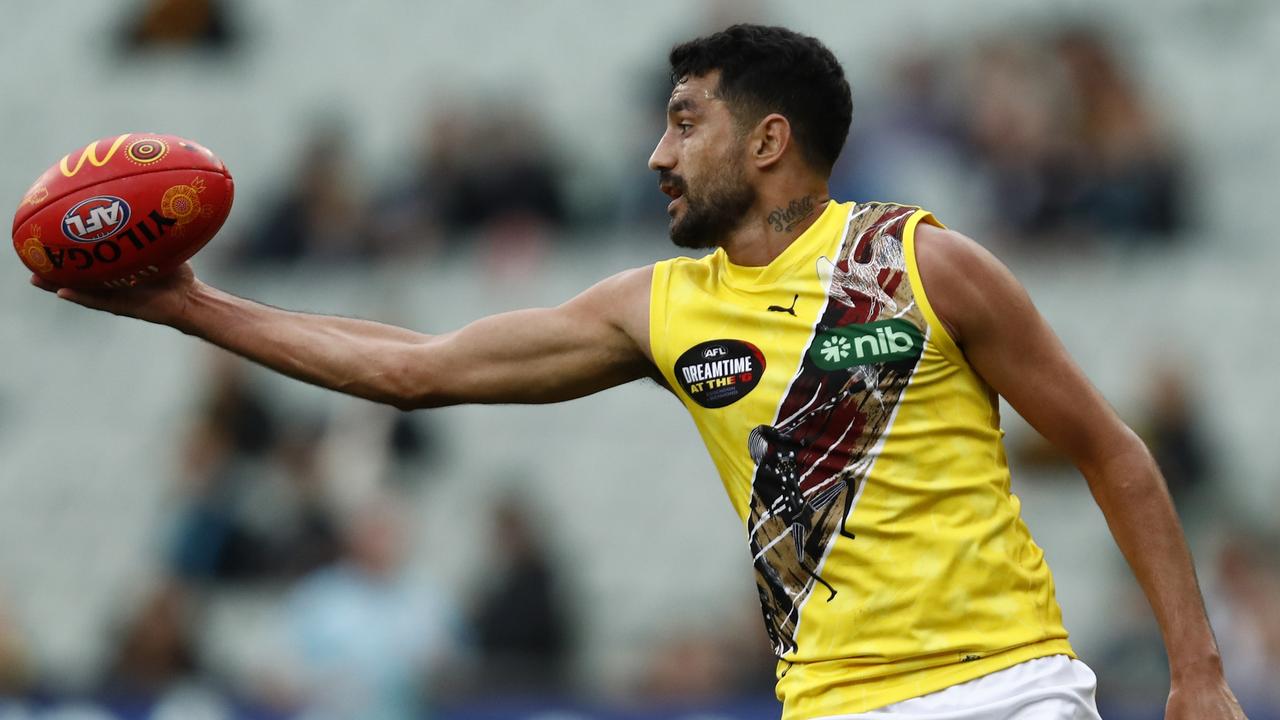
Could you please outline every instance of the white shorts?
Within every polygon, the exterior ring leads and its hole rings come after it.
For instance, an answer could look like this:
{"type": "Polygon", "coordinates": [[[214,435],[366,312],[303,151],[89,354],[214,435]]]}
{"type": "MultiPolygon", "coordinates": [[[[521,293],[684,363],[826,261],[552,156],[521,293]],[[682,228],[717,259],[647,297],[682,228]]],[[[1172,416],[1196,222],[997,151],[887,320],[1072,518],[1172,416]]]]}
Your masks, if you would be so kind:
{"type": "Polygon", "coordinates": [[[832,716],[828,720],[1037,720],[1101,720],[1095,703],[1096,677],[1087,665],[1063,654],[1030,660],[942,690],[889,705],[876,710],[854,715],[832,716]]]}

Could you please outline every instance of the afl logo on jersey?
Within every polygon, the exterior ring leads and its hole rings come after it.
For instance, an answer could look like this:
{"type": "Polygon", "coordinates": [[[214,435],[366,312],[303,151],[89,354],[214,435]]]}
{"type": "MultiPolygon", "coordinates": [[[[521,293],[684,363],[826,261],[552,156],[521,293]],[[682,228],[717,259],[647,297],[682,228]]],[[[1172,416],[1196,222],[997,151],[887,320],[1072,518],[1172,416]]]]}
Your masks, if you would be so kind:
{"type": "Polygon", "coordinates": [[[729,339],[720,339],[700,343],[688,349],[677,359],[673,373],[685,393],[697,404],[710,409],[725,407],[741,399],[757,386],[766,368],[764,354],[754,345],[744,341],[729,339]]]}
{"type": "Polygon", "coordinates": [[[73,241],[81,243],[91,243],[106,239],[118,233],[127,226],[131,212],[128,203],[120,198],[112,196],[96,196],[77,203],[68,210],[62,220],[62,230],[64,235],[73,241]]]}

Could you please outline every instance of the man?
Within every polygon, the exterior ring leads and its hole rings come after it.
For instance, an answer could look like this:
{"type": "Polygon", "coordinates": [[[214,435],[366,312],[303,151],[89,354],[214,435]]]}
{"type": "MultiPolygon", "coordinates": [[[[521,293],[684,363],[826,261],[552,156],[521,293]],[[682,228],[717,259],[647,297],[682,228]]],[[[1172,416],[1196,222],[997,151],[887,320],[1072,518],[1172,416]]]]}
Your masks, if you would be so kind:
{"type": "Polygon", "coordinates": [[[258,305],[201,284],[187,267],[161,283],[112,294],[57,290],[60,297],[94,308],[173,326],[303,381],[406,409],[468,403],[563,401],[648,376],[665,385],[690,410],[748,532],[767,630],[780,658],[777,689],[786,717],[1094,718],[1094,678],[1067,644],[1048,569],[1019,516],[1000,441],[996,392],[1078,464],[1154,609],[1165,638],[1173,676],[1167,718],[1243,718],[1226,682],[1183,537],[1158,470],[1146,449],[1082,375],[1007,269],[974,242],[941,226],[925,211],[900,205],[839,203],[828,198],[827,179],[849,128],[852,99],[841,66],[820,42],[780,28],[741,25],[674,48],[667,128],[649,162],[672,201],[670,235],[678,246],[716,249],[701,260],[678,258],[610,277],[558,308],[524,310],[483,319],[436,337],[360,320],[299,314],[258,305]]]}

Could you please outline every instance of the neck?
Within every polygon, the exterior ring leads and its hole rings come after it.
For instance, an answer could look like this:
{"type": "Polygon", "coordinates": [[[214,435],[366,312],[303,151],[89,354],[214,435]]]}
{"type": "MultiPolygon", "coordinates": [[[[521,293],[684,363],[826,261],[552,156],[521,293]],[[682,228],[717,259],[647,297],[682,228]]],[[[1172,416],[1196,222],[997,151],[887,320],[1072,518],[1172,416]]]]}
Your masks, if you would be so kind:
{"type": "Polygon", "coordinates": [[[743,221],[721,244],[731,262],[736,265],[751,266],[767,266],[813,224],[822,213],[830,200],[826,185],[788,193],[763,194],[745,217],[743,221]]]}

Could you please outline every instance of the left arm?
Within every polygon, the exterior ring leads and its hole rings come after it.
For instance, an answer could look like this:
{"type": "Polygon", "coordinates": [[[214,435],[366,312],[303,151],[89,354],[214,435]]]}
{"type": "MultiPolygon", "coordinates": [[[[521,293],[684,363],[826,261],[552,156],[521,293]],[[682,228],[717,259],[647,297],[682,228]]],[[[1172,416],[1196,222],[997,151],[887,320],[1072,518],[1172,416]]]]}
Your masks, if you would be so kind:
{"type": "Polygon", "coordinates": [[[936,313],[977,373],[1052,444],[1068,455],[1082,472],[1116,542],[1131,567],[1155,613],[1169,658],[1172,682],[1166,715],[1170,720],[1245,718],[1224,678],[1220,654],[1208,622],[1187,544],[1160,470],[1143,442],[1128,428],[1079,369],[1012,274],[995,257],[961,234],[921,224],[917,230],[917,261],[936,313]]]}

